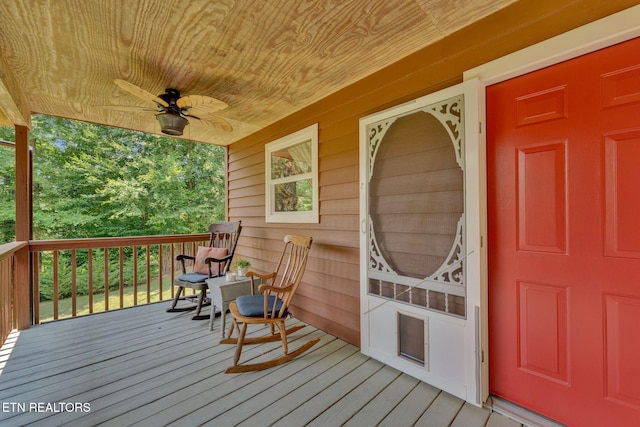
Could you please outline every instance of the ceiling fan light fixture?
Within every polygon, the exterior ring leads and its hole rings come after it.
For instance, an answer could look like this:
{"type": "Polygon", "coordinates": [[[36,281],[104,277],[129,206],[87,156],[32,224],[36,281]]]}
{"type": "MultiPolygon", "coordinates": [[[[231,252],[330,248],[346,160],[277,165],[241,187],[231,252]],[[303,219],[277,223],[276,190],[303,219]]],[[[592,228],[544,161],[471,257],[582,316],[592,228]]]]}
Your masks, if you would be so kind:
{"type": "Polygon", "coordinates": [[[172,112],[162,112],[164,113],[156,114],[156,118],[160,124],[161,129],[162,133],[174,136],[179,136],[183,134],[184,127],[188,124],[188,120],[180,115],[172,112]]]}

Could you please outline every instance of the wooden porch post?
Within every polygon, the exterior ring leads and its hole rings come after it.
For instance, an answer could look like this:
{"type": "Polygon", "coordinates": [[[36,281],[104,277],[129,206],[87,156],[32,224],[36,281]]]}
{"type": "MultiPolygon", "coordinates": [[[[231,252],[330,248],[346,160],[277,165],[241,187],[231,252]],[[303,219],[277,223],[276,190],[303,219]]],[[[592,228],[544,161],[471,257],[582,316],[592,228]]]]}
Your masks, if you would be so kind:
{"type": "MultiPolygon", "coordinates": [[[[15,138],[16,142],[15,155],[16,166],[15,170],[16,188],[15,194],[16,208],[16,241],[29,241],[32,237],[32,205],[31,201],[32,191],[32,179],[28,134],[28,127],[15,125],[15,138]]],[[[27,329],[31,324],[31,315],[30,292],[31,287],[29,246],[28,245],[15,254],[15,264],[14,305],[16,312],[16,329],[27,329]]]]}

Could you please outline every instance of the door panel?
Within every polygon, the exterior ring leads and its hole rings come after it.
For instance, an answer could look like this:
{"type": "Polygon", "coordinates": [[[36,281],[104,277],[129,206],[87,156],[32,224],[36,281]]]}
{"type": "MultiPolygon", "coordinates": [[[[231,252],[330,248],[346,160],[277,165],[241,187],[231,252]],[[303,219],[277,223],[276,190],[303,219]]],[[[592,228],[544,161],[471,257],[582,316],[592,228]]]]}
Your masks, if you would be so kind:
{"type": "Polygon", "coordinates": [[[566,253],[567,212],[566,207],[566,141],[552,143],[523,147],[518,149],[517,181],[518,247],[520,251],[536,251],[558,253],[566,253]]]}
{"type": "Polygon", "coordinates": [[[636,425],[640,420],[640,342],[637,326],[640,319],[640,56],[640,40],[636,39],[487,88],[487,150],[488,198],[490,378],[490,392],[553,419],[572,425],[636,425]]]}
{"type": "Polygon", "coordinates": [[[521,281],[518,285],[519,318],[518,332],[520,339],[518,351],[518,365],[524,370],[534,375],[557,382],[568,383],[567,361],[568,355],[568,345],[567,338],[568,324],[567,287],[553,286],[521,281]],[[542,348],[546,349],[543,353],[538,350],[542,348]]]}
{"type": "Polygon", "coordinates": [[[640,198],[637,193],[640,186],[640,171],[636,160],[640,158],[640,131],[632,131],[605,135],[605,220],[606,224],[605,235],[605,255],[613,257],[620,257],[640,259],[640,226],[638,226],[638,214],[640,210],[640,198]]]}

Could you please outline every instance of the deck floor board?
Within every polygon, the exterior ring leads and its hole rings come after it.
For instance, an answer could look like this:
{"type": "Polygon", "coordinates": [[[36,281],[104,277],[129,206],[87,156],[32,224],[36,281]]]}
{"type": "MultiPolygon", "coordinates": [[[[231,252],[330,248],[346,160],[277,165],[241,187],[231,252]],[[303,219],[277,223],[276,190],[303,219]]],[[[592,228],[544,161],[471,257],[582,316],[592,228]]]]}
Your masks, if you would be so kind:
{"type": "MultiPolygon", "coordinates": [[[[208,331],[208,321],[192,321],[190,313],[166,313],[167,302],[47,323],[12,334],[0,351],[0,426],[46,425],[103,426],[152,426],[165,425],[188,426],[232,426],[375,425],[400,427],[414,425],[463,425],[468,427],[505,426],[515,427],[519,424],[485,408],[477,408],[364,355],[355,347],[308,325],[291,335],[290,350],[313,338],[320,338],[320,342],[302,356],[286,364],[264,371],[230,375],[223,372],[232,362],[235,346],[219,344],[220,322],[216,319],[214,331],[208,331]],[[84,405],[84,411],[66,411],[71,407],[63,404],[84,405]]],[[[241,361],[258,362],[281,354],[280,342],[244,347],[241,361]]],[[[255,335],[267,329],[250,332],[255,335]]],[[[297,323],[293,318],[289,325],[297,323]]]]}
{"type": "Polygon", "coordinates": [[[382,421],[418,384],[420,381],[406,374],[401,374],[391,383],[376,394],[376,396],[354,414],[344,425],[353,427],[379,425],[382,421]]]}

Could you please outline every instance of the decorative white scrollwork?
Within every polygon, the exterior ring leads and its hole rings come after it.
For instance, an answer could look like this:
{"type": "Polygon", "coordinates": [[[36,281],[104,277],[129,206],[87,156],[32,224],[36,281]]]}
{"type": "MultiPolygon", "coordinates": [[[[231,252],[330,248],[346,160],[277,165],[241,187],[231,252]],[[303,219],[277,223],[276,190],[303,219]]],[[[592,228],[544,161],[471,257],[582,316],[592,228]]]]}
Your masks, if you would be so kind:
{"type": "Polygon", "coordinates": [[[369,155],[368,178],[370,181],[373,173],[373,168],[374,162],[380,143],[387,131],[397,118],[397,117],[392,118],[375,123],[367,127],[369,143],[369,155]]]}
{"type": "Polygon", "coordinates": [[[446,283],[451,285],[464,286],[464,274],[463,261],[466,255],[465,254],[463,238],[464,222],[464,214],[462,214],[457,224],[456,237],[449,253],[446,259],[433,275],[432,275],[425,279],[432,282],[446,283]]]}
{"type": "Polygon", "coordinates": [[[464,171],[463,150],[463,145],[462,140],[464,133],[463,122],[463,97],[462,95],[455,97],[438,104],[429,106],[422,111],[429,113],[441,122],[448,133],[453,144],[457,162],[460,168],[464,171]]]}
{"type": "MultiPolygon", "coordinates": [[[[439,121],[447,132],[453,145],[457,163],[464,172],[464,145],[462,141],[464,133],[464,122],[463,118],[464,104],[464,97],[461,95],[437,104],[431,105],[421,110],[431,115],[439,121]]],[[[381,142],[391,125],[401,116],[399,115],[367,126],[369,145],[369,159],[368,176],[369,180],[372,178],[374,161],[381,142]]]]}
{"type": "Polygon", "coordinates": [[[375,237],[373,222],[369,216],[368,224],[369,222],[369,270],[387,273],[397,275],[397,273],[390,267],[382,254],[375,237]]]}

